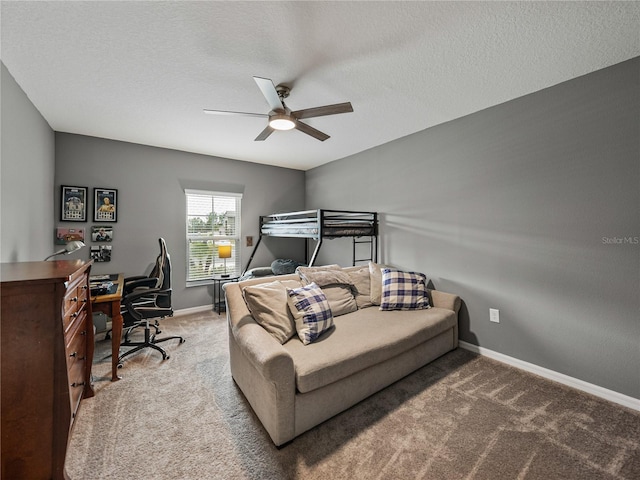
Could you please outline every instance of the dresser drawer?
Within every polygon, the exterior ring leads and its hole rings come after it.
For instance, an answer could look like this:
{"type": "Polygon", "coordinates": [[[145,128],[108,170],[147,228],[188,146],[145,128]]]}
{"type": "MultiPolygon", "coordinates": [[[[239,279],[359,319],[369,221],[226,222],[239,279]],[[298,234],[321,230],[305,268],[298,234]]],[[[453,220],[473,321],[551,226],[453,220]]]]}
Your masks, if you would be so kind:
{"type": "Polygon", "coordinates": [[[78,323],[75,328],[69,331],[65,339],[65,348],[67,364],[67,368],[70,369],[76,361],[85,361],[87,353],[87,335],[86,326],[87,324],[85,312],[81,312],[81,317],[78,318],[78,323]]]}
{"type": "Polygon", "coordinates": [[[73,420],[83,394],[85,387],[88,357],[87,356],[87,316],[85,311],[81,311],[79,316],[76,321],[71,324],[71,327],[65,335],[65,351],[68,375],[70,403],[72,418],[73,420]]]}
{"type": "Polygon", "coordinates": [[[79,284],[77,288],[78,304],[79,308],[84,308],[86,304],[89,300],[89,288],[88,279],[86,275],[82,279],[80,286],[79,284]]]}
{"type": "Polygon", "coordinates": [[[72,420],[74,419],[82,397],[84,392],[85,384],[86,360],[81,360],[75,361],[69,370],[68,374],[71,415],[72,420]]]}
{"type": "Polygon", "coordinates": [[[86,276],[81,278],[82,282],[75,282],[68,290],[64,298],[63,311],[63,322],[65,333],[69,330],[74,322],[80,315],[82,311],[86,310],[86,304],[88,300],[87,289],[86,276]]]}

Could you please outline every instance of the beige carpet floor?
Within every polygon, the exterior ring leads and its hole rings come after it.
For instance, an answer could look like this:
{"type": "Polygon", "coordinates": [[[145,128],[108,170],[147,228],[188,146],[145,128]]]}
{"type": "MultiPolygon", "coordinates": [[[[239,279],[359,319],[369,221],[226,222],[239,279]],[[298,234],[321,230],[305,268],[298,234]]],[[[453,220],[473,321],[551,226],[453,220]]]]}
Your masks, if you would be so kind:
{"type": "Polygon", "coordinates": [[[121,371],[122,381],[110,382],[109,342],[98,336],[93,373],[96,396],[82,402],[67,456],[67,473],[72,480],[119,479],[368,479],[640,479],[640,412],[633,411],[460,349],[450,353],[301,436],[280,450],[274,446],[229,375],[226,320],[214,313],[167,318],[163,323],[163,334],[184,334],[187,343],[169,342],[165,344],[172,357],[163,363],[159,354],[150,350],[127,361],[121,371]]]}

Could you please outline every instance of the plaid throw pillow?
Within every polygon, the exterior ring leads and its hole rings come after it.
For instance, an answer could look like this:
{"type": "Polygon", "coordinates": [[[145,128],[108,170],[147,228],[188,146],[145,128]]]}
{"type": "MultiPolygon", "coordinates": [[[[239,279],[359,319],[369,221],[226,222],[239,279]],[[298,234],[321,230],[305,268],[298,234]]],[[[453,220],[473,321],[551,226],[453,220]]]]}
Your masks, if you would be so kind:
{"type": "Polygon", "coordinates": [[[333,316],[326,297],[322,291],[314,282],[310,284],[296,289],[287,288],[288,305],[290,310],[294,317],[297,334],[304,345],[308,345],[314,341],[324,332],[333,326],[333,316]]]}
{"type": "Polygon", "coordinates": [[[382,268],[382,293],[381,297],[380,310],[412,310],[430,308],[426,287],[426,277],[424,274],[415,272],[404,272],[393,269],[382,268]]]}

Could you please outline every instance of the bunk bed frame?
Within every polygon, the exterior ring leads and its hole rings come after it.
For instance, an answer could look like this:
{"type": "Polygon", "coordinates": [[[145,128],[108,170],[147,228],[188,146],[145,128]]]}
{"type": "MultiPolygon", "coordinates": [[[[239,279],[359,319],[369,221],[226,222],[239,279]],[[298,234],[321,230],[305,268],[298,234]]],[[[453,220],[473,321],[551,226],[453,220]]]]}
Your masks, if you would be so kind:
{"type": "Polygon", "coordinates": [[[308,265],[313,266],[324,239],[330,239],[348,237],[352,238],[353,266],[358,262],[371,260],[377,262],[378,217],[377,212],[366,212],[317,209],[260,216],[260,235],[255,245],[243,274],[250,268],[254,256],[264,236],[290,238],[305,238],[305,259],[308,258],[309,240],[314,240],[316,245],[308,265]],[[356,258],[356,248],[357,244],[369,244],[369,258],[356,258]]]}

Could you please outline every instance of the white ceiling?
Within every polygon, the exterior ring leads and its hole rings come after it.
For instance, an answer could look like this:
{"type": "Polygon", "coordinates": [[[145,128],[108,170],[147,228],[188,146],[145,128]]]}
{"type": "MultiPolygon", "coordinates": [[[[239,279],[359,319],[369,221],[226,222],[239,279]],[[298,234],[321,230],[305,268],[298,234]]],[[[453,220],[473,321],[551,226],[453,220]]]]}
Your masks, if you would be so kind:
{"type": "Polygon", "coordinates": [[[1,2],[1,60],[55,131],[75,133],[305,170],[332,161],[640,55],[640,2],[335,2],[87,1],[1,2]],[[332,136],[323,143],[298,131],[276,132],[263,142],[253,142],[266,125],[264,118],[204,115],[202,108],[263,113],[270,109],[252,78],[254,74],[293,86],[287,105],[293,110],[350,101],[355,112],[306,120],[308,124],[332,136]]]}

